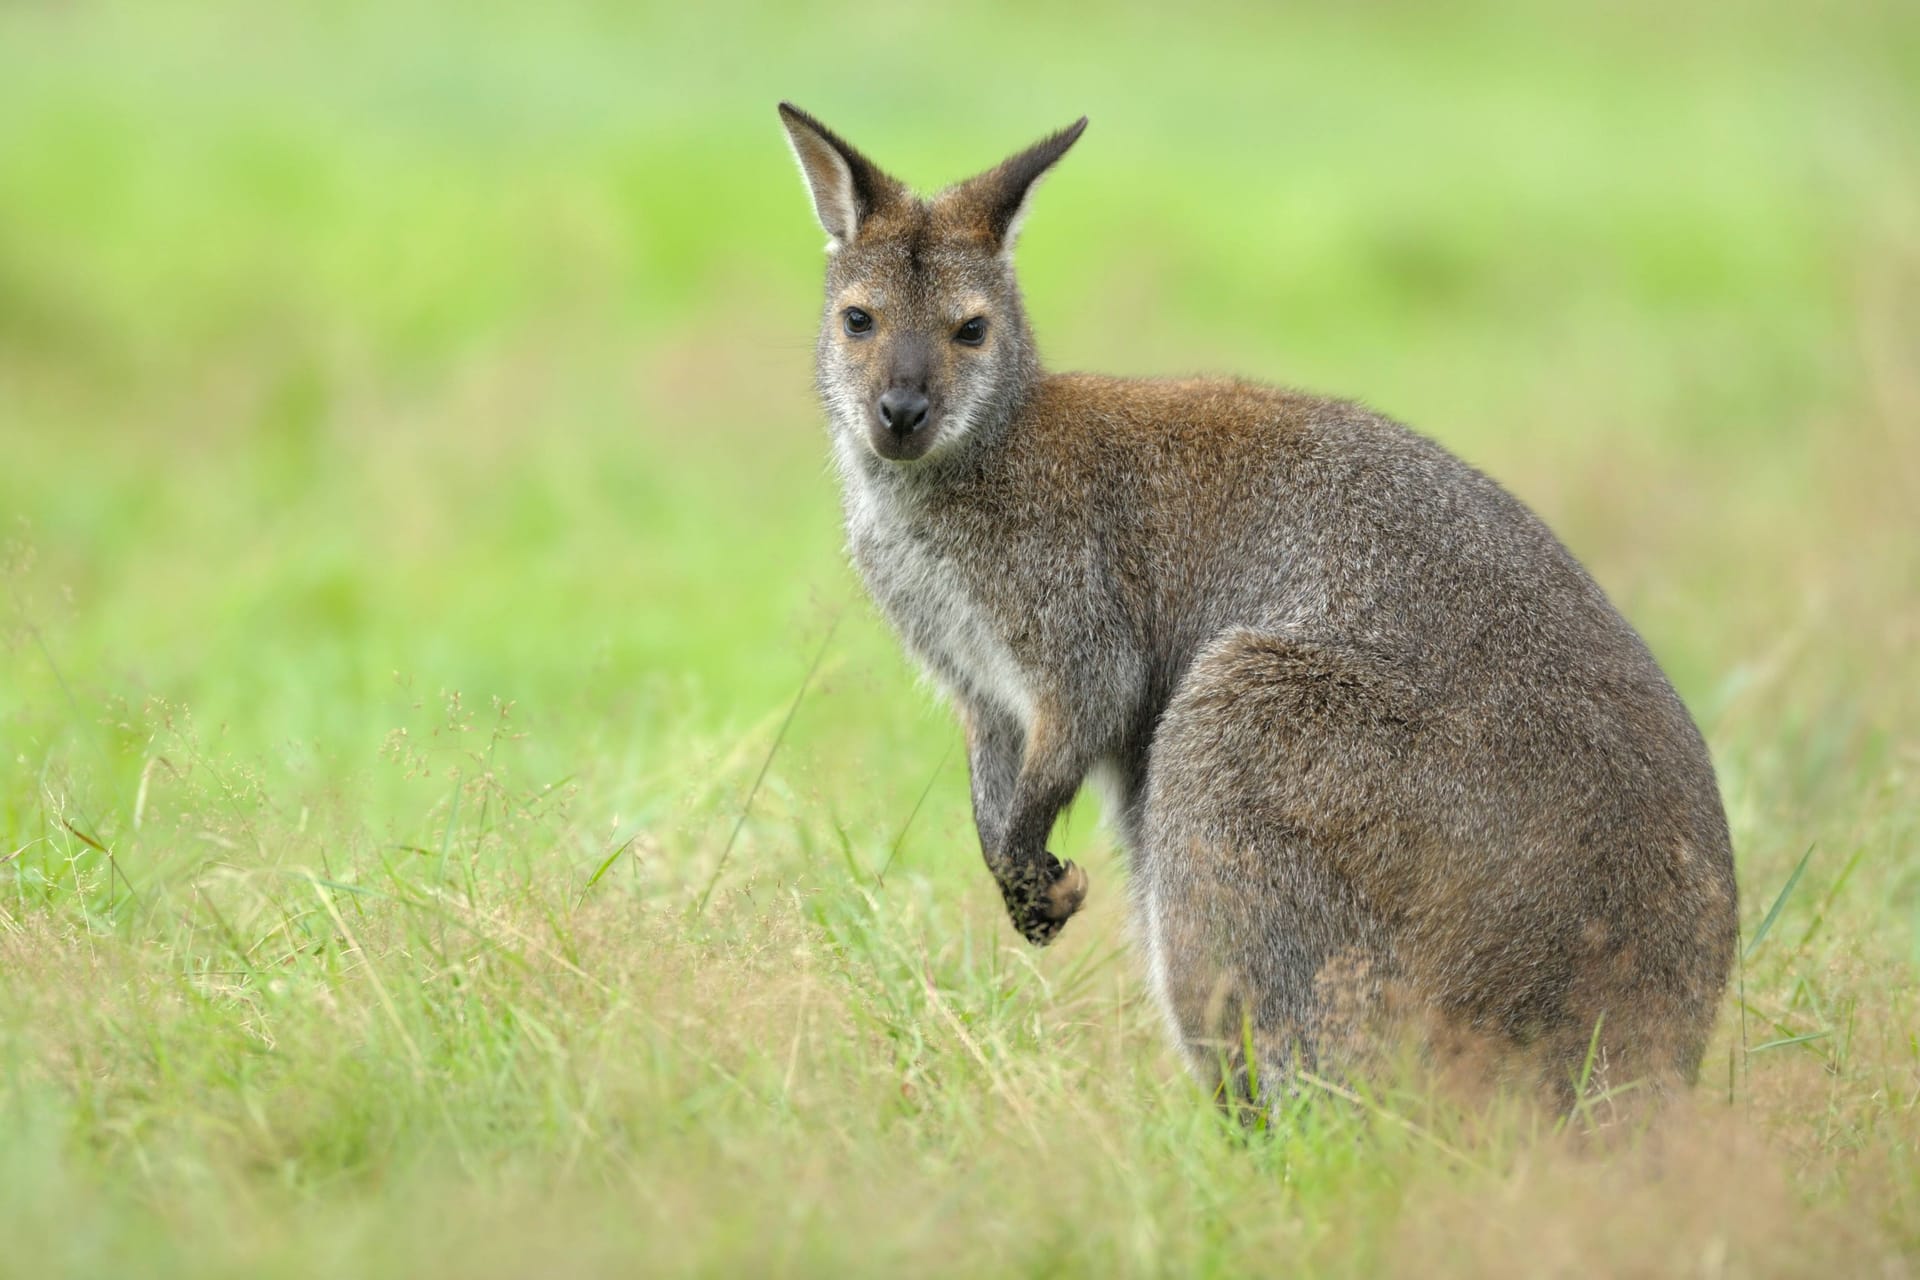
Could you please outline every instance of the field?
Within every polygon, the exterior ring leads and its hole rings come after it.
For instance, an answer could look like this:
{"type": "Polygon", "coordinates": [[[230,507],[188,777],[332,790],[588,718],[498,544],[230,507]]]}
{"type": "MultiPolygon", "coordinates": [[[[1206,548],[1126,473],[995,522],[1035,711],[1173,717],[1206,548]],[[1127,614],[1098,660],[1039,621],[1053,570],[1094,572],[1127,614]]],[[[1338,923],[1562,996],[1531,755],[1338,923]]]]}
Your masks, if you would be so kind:
{"type": "Polygon", "coordinates": [[[1653,6],[1117,6],[1098,24],[1066,6],[40,4],[0,6],[0,1168],[0,1275],[309,1276],[599,1274],[1908,1275],[1920,1255],[1920,10],[1907,3],[1653,6]],[[810,365],[822,245],[772,106],[795,99],[919,185],[952,181],[1085,112],[1093,126],[1038,198],[1020,250],[1030,308],[1051,364],[1130,372],[1233,371],[1363,399],[1441,439],[1541,511],[1647,637],[1709,737],[1736,837],[1747,952],[1698,1090],[1650,1135],[1603,1106],[1566,1124],[1403,1081],[1291,1098],[1264,1134],[1222,1120],[1167,1047],[1128,948],[1121,862],[1087,798],[1054,844],[1091,871],[1090,908],[1044,953],[1018,942],[977,859],[957,729],[899,652],[846,567],[810,365]]]}

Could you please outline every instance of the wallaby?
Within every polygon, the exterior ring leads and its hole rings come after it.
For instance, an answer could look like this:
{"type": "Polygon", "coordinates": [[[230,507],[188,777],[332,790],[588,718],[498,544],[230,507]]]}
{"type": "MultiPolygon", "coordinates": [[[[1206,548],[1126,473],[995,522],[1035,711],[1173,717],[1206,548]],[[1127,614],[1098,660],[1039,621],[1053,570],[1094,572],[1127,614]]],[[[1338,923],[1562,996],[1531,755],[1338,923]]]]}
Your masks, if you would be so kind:
{"type": "Polygon", "coordinates": [[[965,730],[978,839],[1017,931],[1044,946],[1083,904],[1088,877],[1046,849],[1052,825],[1089,775],[1102,781],[1128,865],[1149,987],[1198,1074],[1242,1097],[1302,1069],[1333,1070],[1367,1048],[1386,1014],[1411,1015],[1425,1045],[1491,1048],[1495,1077],[1535,1082],[1565,1105],[1594,1069],[1668,1090],[1695,1077],[1734,956],[1736,892],[1728,829],[1704,740],[1647,648],[1575,559],[1519,500],[1430,440],[1357,405],[1235,380],[1132,380],[1043,370],[1010,259],[1035,184],[1083,133],[1085,118],[932,199],[919,198],[814,118],[784,102],[779,113],[830,242],[817,361],[852,558],[883,613],[958,706],[965,730]]]}

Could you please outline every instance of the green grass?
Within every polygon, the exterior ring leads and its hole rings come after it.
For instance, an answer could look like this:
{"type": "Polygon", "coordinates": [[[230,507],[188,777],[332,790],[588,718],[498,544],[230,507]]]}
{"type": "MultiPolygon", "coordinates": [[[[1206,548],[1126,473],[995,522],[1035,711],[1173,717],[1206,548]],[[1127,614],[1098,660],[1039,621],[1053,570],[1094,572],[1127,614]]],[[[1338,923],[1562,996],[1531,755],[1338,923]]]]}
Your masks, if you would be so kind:
{"type": "Polygon", "coordinates": [[[1749,6],[1722,0],[1687,8],[1127,6],[1097,25],[1071,7],[17,5],[0,10],[0,1116],[0,1273],[306,1275],[600,1273],[1902,1273],[1920,1243],[1920,165],[1920,13],[1898,4],[1749,6]],[[1709,735],[1735,832],[1750,950],[1696,1096],[1646,1138],[1598,1108],[1567,1126],[1390,1080],[1353,1099],[1311,1088],[1250,1139],[1179,1073],[1127,949],[1122,867],[1087,800],[1056,844],[1093,874],[1090,909],[1044,954],[1015,941],[974,851],[956,737],[845,569],[809,369],[821,244],[773,114],[778,97],[799,100],[917,183],[947,182],[1085,111],[1094,126],[1040,198],[1020,252],[1032,310],[1053,363],[1136,372],[1224,369],[1366,398],[1486,467],[1546,515],[1648,637],[1709,735]]]}

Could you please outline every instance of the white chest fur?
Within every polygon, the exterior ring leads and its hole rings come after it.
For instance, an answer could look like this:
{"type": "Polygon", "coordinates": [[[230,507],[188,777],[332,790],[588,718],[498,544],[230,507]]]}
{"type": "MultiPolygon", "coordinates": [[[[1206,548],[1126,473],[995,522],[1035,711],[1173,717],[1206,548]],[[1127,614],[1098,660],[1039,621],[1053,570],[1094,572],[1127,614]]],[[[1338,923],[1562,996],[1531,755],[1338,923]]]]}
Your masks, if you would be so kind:
{"type": "Polygon", "coordinates": [[[848,477],[846,513],[850,549],[875,600],[933,676],[954,693],[981,700],[1014,717],[1023,728],[1033,723],[1035,700],[1031,679],[1021,668],[990,616],[971,592],[949,548],[938,546],[930,537],[915,530],[911,518],[886,495],[875,493],[857,475],[848,477]]]}

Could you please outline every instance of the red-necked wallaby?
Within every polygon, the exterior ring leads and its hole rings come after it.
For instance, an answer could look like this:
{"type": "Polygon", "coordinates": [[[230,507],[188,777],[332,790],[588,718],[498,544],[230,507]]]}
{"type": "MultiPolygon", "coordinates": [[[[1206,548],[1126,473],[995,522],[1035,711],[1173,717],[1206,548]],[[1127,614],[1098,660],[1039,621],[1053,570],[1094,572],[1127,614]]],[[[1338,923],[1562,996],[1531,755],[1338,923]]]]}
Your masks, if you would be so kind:
{"type": "Polygon", "coordinates": [[[1084,902],[1087,876],[1046,849],[1053,822],[1090,775],[1103,781],[1126,853],[1149,985],[1198,1072],[1237,1089],[1358,1050],[1389,1011],[1414,1015],[1431,1044],[1469,1043],[1494,1049],[1502,1077],[1529,1076],[1564,1101],[1591,1060],[1610,1077],[1669,1085],[1694,1078],[1734,956],[1736,893],[1728,830],[1703,738],[1642,641],[1573,557],[1521,502],[1434,443],[1357,405],[1234,380],[1132,380],[1044,371],[1023,307],[1010,252],[1035,184],[1083,133],[1084,119],[932,199],[918,198],[815,119],[785,103],[779,109],[830,244],[817,361],[853,559],[882,610],[958,705],[965,727],[979,842],[1017,930],[1045,945],[1084,902]]]}

